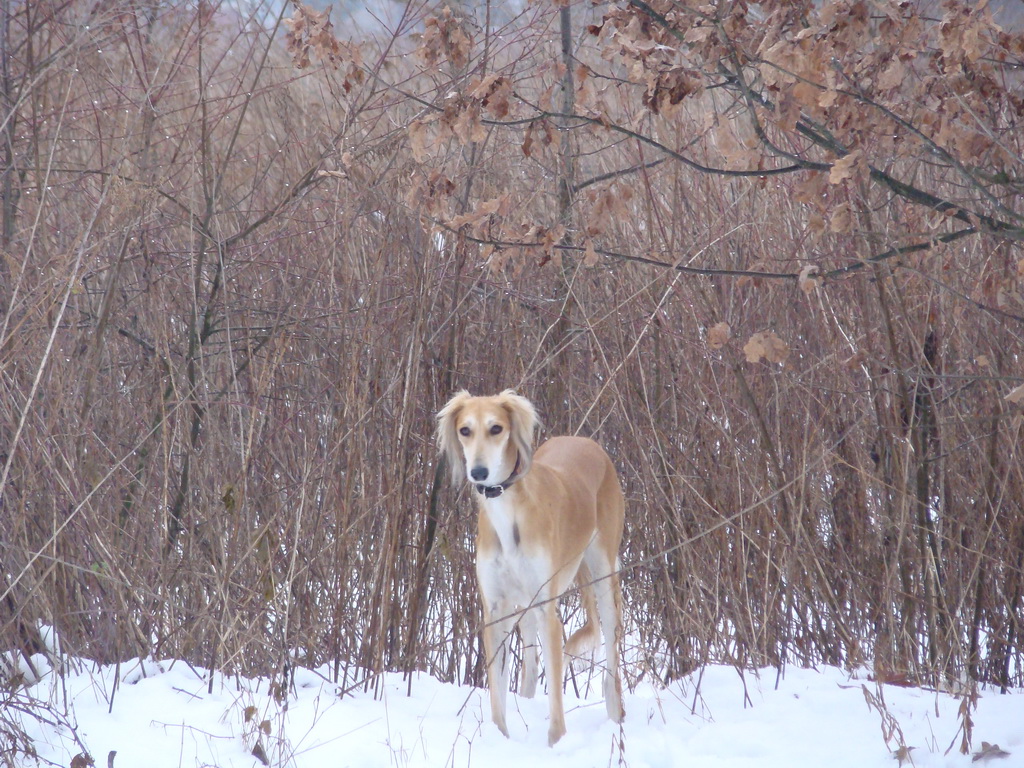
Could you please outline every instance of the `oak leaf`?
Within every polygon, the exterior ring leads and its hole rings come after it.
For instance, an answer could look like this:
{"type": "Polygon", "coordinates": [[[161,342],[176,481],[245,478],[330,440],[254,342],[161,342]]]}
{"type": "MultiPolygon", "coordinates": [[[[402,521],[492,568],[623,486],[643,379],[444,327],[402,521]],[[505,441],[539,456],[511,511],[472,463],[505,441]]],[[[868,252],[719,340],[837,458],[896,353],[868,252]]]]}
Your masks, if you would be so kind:
{"type": "Polygon", "coordinates": [[[472,47],[472,41],[463,28],[463,20],[453,14],[452,9],[446,6],[439,14],[426,19],[417,56],[429,67],[435,67],[445,58],[457,69],[462,69],[467,65],[472,47]]]}
{"type": "Polygon", "coordinates": [[[535,127],[535,123],[531,122],[526,129],[523,142],[521,148],[524,156],[531,157],[533,146],[533,136],[535,127]]]}
{"type": "Polygon", "coordinates": [[[829,183],[834,185],[839,184],[844,180],[851,179],[861,170],[864,164],[864,158],[861,150],[854,150],[836,161],[833,165],[829,175],[829,183]]]}
{"type": "Polygon", "coordinates": [[[494,214],[499,213],[503,215],[507,213],[509,197],[508,195],[504,195],[497,198],[481,202],[474,210],[466,214],[454,217],[448,224],[454,229],[458,229],[466,225],[473,225],[494,214]]]}
{"type": "Polygon", "coordinates": [[[822,281],[817,264],[808,264],[800,272],[798,276],[798,284],[800,288],[805,294],[809,295],[820,287],[822,281]]]}
{"type": "Polygon", "coordinates": [[[813,211],[808,218],[808,228],[810,231],[816,238],[821,236],[825,231],[826,227],[824,219],[819,213],[813,211]]]}
{"type": "Polygon", "coordinates": [[[1008,757],[1011,753],[1000,748],[998,744],[991,744],[982,740],[982,747],[980,751],[974,753],[972,757],[972,762],[986,761],[993,759],[999,759],[1008,757]]]}
{"type": "Polygon", "coordinates": [[[473,98],[480,100],[484,109],[499,119],[506,117],[510,110],[509,100],[512,95],[512,82],[507,76],[491,74],[478,83],[472,90],[470,94],[473,98]]]}
{"type": "Polygon", "coordinates": [[[907,762],[913,763],[911,752],[916,747],[903,745],[892,753],[893,758],[897,760],[899,765],[902,766],[907,762]]]}
{"type": "Polygon", "coordinates": [[[462,146],[482,142],[486,137],[486,130],[482,123],[479,103],[474,102],[465,106],[459,113],[452,125],[452,129],[462,146]]]}
{"type": "Polygon", "coordinates": [[[332,68],[337,69],[341,60],[346,57],[353,61],[360,56],[358,49],[352,46],[343,46],[333,33],[333,25],[330,19],[330,9],[318,12],[300,2],[296,2],[292,17],[284,19],[286,48],[296,68],[305,69],[311,65],[311,54],[315,54],[332,68]]]}
{"type": "Polygon", "coordinates": [[[826,196],[825,175],[820,172],[812,171],[805,175],[793,185],[793,199],[797,202],[813,206],[820,211],[824,211],[826,196]]]}
{"type": "Polygon", "coordinates": [[[779,126],[782,130],[789,131],[795,130],[798,121],[800,117],[801,105],[795,95],[793,88],[785,88],[776,101],[776,116],[779,126]]]}
{"type": "Polygon", "coordinates": [[[895,89],[900,87],[907,75],[905,63],[898,56],[894,56],[890,61],[889,65],[885,68],[879,77],[877,83],[878,88],[885,90],[895,89]]]}
{"type": "Polygon", "coordinates": [[[754,333],[744,346],[743,350],[747,361],[751,363],[758,363],[762,358],[774,363],[780,363],[784,361],[789,353],[788,345],[772,331],[754,333]]]}
{"type": "Polygon", "coordinates": [[[1004,398],[1006,400],[1014,404],[1024,404],[1024,385],[1020,385],[1008,393],[1004,398]]]}
{"type": "Polygon", "coordinates": [[[547,119],[531,122],[527,127],[522,146],[522,150],[525,156],[530,157],[534,151],[536,142],[543,147],[549,146],[557,149],[560,144],[560,136],[557,130],[547,119]]]}
{"type": "Polygon", "coordinates": [[[728,323],[723,321],[717,323],[709,328],[707,334],[707,344],[710,349],[715,350],[722,349],[731,337],[731,329],[728,323]]]}
{"type": "Polygon", "coordinates": [[[818,104],[821,108],[826,109],[834,105],[839,95],[837,90],[833,89],[826,89],[820,93],[818,100],[818,104]]]}
{"type": "Polygon", "coordinates": [[[709,37],[713,30],[710,26],[693,26],[683,35],[683,41],[687,43],[697,43],[705,41],[709,37]]]}
{"type": "Polygon", "coordinates": [[[850,232],[852,225],[852,213],[849,203],[844,202],[840,204],[833,210],[829,225],[830,231],[834,233],[845,233],[850,232]]]}
{"type": "Polygon", "coordinates": [[[256,744],[251,751],[252,756],[256,758],[263,766],[270,766],[270,760],[261,741],[257,740],[256,744]]]}
{"type": "Polygon", "coordinates": [[[427,150],[428,134],[425,122],[418,120],[414,120],[407,129],[410,146],[415,162],[422,162],[427,155],[427,150]]]}

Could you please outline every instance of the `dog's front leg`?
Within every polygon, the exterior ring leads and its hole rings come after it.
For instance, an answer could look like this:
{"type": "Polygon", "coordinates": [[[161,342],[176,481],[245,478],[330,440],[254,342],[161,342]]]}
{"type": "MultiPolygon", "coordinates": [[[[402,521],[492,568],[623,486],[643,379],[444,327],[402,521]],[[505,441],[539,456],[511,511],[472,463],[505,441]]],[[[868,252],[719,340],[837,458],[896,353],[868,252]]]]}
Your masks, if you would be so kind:
{"type": "Polygon", "coordinates": [[[510,635],[515,623],[513,618],[506,618],[511,611],[509,606],[499,603],[491,603],[483,593],[484,619],[483,636],[488,686],[491,706],[492,720],[503,734],[508,737],[506,722],[506,698],[509,685],[509,671],[510,635]]]}
{"type": "Polygon", "coordinates": [[[543,621],[542,609],[534,608],[524,612],[519,622],[519,626],[522,650],[522,676],[520,688],[520,694],[527,698],[533,698],[536,691],[538,676],[538,658],[539,622],[543,621]]]}
{"type": "Polygon", "coordinates": [[[549,688],[550,721],[548,740],[550,746],[555,744],[566,732],[564,716],[562,691],[563,669],[563,648],[562,644],[563,626],[558,614],[556,601],[552,600],[540,607],[543,612],[540,633],[549,688]]]}

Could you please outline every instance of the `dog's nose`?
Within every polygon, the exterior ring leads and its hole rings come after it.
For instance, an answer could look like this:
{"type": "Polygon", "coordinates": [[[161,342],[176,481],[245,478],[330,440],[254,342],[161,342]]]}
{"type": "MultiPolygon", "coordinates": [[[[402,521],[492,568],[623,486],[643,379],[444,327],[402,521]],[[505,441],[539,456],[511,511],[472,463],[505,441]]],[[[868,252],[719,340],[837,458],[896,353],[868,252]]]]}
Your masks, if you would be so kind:
{"type": "Polygon", "coordinates": [[[488,469],[483,466],[475,466],[470,472],[471,477],[475,482],[480,482],[486,479],[488,475],[488,469]]]}

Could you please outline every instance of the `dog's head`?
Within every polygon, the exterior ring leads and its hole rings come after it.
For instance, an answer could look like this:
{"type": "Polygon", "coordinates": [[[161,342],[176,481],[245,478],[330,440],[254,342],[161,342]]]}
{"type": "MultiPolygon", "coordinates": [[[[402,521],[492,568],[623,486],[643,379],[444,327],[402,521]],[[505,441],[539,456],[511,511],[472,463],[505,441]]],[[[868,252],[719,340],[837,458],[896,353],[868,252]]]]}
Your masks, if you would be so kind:
{"type": "Polygon", "coordinates": [[[457,483],[467,476],[476,484],[497,485],[504,483],[514,472],[522,475],[529,471],[532,458],[532,439],[539,420],[530,401],[511,390],[506,390],[496,396],[474,397],[464,390],[456,394],[437,414],[437,439],[440,450],[446,456],[451,469],[453,482],[457,483]]]}

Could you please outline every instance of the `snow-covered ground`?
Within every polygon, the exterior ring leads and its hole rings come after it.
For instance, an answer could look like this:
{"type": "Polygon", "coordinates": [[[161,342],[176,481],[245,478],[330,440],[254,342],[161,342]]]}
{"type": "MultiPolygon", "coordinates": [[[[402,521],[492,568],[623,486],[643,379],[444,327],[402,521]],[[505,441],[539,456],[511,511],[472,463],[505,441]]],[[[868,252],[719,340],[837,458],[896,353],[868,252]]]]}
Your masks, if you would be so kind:
{"type": "MultiPolygon", "coordinates": [[[[211,693],[207,673],[181,662],[148,660],[121,665],[118,687],[114,667],[97,668],[82,664],[60,676],[50,673],[24,690],[5,715],[20,717],[38,752],[40,765],[68,766],[86,749],[97,766],[162,768],[252,766],[263,764],[252,752],[262,752],[270,765],[315,768],[394,766],[475,766],[530,768],[584,766],[684,766],[688,768],[892,767],[899,764],[921,766],[969,766],[985,741],[990,745],[979,762],[996,766],[1024,766],[1024,691],[1006,695],[983,689],[970,713],[972,744],[970,754],[961,754],[963,699],[922,689],[883,687],[832,668],[809,670],[789,667],[778,682],[775,669],[741,673],[730,667],[710,667],[665,689],[644,685],[625,696],[626,720],[621,729],[607,720],[597,691],[579,700],[570,692],[566,698],[567,735],[553,748],[547,747],[546,696],[526,700],[509,694],[511,739],[505,739],[489,721],[487,699],[483,690],[444,684],[421,674],[410,685],[399,674],[387,674],[366,692],[361,686],[342,695],[325,670],[297,670],[294,687],[282,696],[264,681],[215,676],[211,693]],[[897,754],[902,741],[911,751],[897,754]]],[[[40,655],[36,667],[49,668],[40,655]]]]}

